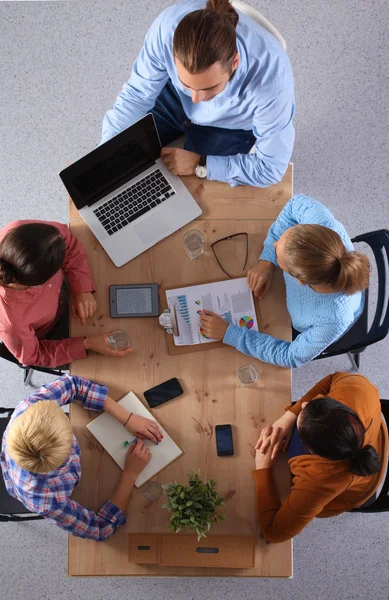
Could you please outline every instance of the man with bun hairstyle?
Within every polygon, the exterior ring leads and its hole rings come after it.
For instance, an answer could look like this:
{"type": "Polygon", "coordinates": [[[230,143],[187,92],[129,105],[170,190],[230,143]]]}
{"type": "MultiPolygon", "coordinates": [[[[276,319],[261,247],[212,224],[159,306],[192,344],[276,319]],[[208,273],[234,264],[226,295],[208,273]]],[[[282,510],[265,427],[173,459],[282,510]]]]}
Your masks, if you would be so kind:
{"type": "Polygon", "coordinates": [[[234,9],[228,0],[185,0],[166,9],[152,24],[146,36],[143,47],[133,66],[131,77],[124,85],[112,109],[106,113],[103,122],[101,143],[105,142],[149,113],[153,113],[163,148],[161,154],[163,161],[172,173],[183,176],[195,174],[199,177],[228,183],[232,186],[245,185],[265,187],[279,182],[283,177],[292,153],[294,138],[293,118],[295,109],[293,76],[288,56],[276,38],[244,14],[234,9]],[[164,147],[182,135],[186,136],[184,149],[164,147]],[[249,152],[255,143],[255,153],[249,152]]]}

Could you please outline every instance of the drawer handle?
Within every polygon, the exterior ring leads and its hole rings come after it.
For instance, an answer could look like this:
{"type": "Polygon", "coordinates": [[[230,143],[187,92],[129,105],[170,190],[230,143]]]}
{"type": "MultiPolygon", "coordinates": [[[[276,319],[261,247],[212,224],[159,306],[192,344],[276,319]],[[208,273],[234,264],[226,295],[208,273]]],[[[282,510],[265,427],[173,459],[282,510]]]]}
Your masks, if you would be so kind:
{"type": "Polygon", "coordinates": [[[142,551],[146,550],[150,550],[150,546],[141,545],[137,547],[137,549],[142,551]]]}
{"type": "Polygon", "coordinates": [[[196,550],[197,553],[216,554],[219,553],[219,549],[214,547],[197,547],[196,550]]]}

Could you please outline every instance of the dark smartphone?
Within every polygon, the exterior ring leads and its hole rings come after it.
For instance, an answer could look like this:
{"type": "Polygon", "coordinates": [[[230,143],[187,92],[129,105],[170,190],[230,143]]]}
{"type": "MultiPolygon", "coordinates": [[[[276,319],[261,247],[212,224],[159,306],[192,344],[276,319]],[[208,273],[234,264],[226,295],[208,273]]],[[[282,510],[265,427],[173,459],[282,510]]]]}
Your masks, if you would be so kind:
{"type": "Polygon", "coordinates": [[[147,402],[151,408],[154,408],[182,394],[183,394],[183,390],[177,378],[173,378],[167,381],[144,392],[144,396],[147,402]]]}
{"type": "Polygon", "coordinates": [[[231,425],[227,424],[223,425],[218,425],[215,427],[216,439],[217,452],[218,456],[231,456],[234,454],[233,445],[232,434],[232,430],[231,425]]]}

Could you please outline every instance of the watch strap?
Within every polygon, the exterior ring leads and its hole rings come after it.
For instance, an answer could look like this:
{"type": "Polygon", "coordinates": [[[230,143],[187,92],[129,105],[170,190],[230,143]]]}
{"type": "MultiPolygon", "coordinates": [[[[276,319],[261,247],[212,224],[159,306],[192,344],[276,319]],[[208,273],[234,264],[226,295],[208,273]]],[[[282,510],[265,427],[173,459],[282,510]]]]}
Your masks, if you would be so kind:
{"type": "Polygon", "coordinates": [[[199,162],[199,166],[203,167],[207,166],[206,165],[207,156],[205,155],[201,155],[200,158],[199,162]]]}

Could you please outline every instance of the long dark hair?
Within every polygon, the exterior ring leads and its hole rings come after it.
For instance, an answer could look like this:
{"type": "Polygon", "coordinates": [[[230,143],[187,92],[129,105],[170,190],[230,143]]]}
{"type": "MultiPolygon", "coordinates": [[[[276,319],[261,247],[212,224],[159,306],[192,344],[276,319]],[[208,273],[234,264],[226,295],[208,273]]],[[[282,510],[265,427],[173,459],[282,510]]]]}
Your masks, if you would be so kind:
{"type": "Polygon", "coordinates": [[[236,34],[235,30],[239,19],[238,14],[228,0],[208,0],[204,9],[194,11],[186,15],[180,22],[175,30],[173,42],[173,54],[190,74],[202,73],[214,64],[218,62],[224,67],[226,71],[231,72],[232,63],[237,53],[236,34]]]}
{"type": "Polygon", "coordinates": [[[301,439],[306,448],[314,454],[333,460],[350,459],[350,469],[352,473],[361,476],[369,476],[381,470],[381,464],[376,450],[370,445],[362,446],[363,438],[365,431],[358,416],[351,408],[329,397],[323,397],[311,401],[304,408],[299,419],[298,432],[301,439]]]}
{"type": "Polygon", "coordinates": [[[50,279],[62,266],[65,256],[65,243],[57,228],[48,224],[31,222],[16,227],[8,232],[0,244],[0,284],[5,285],[16,283],[27,286],[41,285],[50,279]]]}

